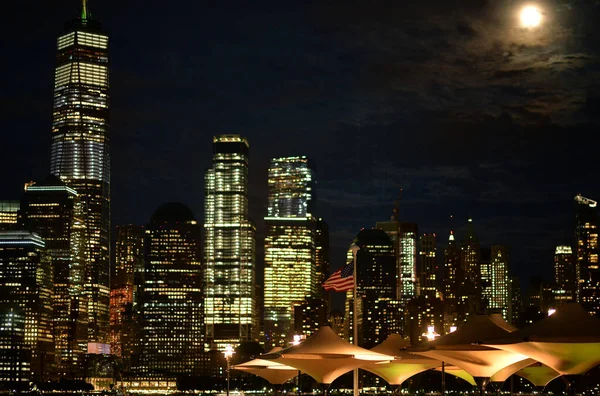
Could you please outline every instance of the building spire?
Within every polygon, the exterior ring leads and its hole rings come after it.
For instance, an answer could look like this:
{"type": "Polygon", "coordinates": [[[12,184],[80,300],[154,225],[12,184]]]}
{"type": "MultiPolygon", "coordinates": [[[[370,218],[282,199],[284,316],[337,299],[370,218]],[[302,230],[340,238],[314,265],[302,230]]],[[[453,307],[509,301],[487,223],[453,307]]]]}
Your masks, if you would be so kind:
{"type": "Polygon", "coordinates": [[[86,21],[88,18],[87,1],[88,0],[82,0],[82,8],[81,17],[82,21],[86,21]]]}

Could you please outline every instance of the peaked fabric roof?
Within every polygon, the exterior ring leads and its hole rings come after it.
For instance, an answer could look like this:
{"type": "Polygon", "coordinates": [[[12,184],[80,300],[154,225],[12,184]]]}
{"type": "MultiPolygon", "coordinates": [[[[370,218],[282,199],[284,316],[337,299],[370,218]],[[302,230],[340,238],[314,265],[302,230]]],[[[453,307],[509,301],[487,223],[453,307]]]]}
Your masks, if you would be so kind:
{"type": "Polygon", "coordinates": [[[547,386],[551,381],[560,376],[560,374],[551,368],[540,363],[536,363],[517,372],[516,374],[526,379],[536,386],[536,387],[547,386]]]}
{"type": "Polygon", "coordinates": [[[516,331],[506,336],[484,342],[485,345],[503,350],[526,355],[550,367],[562,375],[575,374],[583,374],[596,365],[600,364],[600,319],[592,316],[577,303],[561,305],[554,314],[521,330],[516,331]]]}
{"type": "Polygon", "coordinates": [[[373,362],[365,362],[360,368],[370,372],[379,376],[392,385],[400,385],[407,379],[419,373],[435,367],[441,366],[442,362],[431,358],[411,354],[405,351],[410,344],[398,334],[392,334],[382,343],[371,349],[372,351],[396,357],[393,361],[383,363],[373,362]]]}
{"type": "Polygon", "coordinates": [[[394,360],[393,356],[378,353],[353,345],[342,339],[327,325],[301,343],[272,353],[270,352],[259,358],[271,360],[296,368],[309,375],[322,384],[330,384],[337,378],[347,372],[359,367],[366,361],[380,362],[394,360]]]}
{"type": "Polygon", "coordinates": [[[506,367],[495,373],[490,379],[491,382],[503,382],[507,380],[510,376],[514,374],[520,370],[538,362],[532,359],[526,359],[521,361],[520,361],[506,367]]]}
{"type": "MultiPolygon", "coordinates": [[[[445,365],[444,370],[446,374],[449,374],[462,379],[464,380],[473,386],[476,386],[476,383],[472,375],[467,372],[459,367],[452,365],[445,365]]],[[[439,368],[435,368],[436,371],[442,371],[442,367],[437,367],[439,368]]]]}
{"type": "Polygon", "coordinates": [[[256,359],[231,367],[234,369],[247,372],[262,377],[272,384],[282,384],[298,375],[298,370],[292,367],[281,364],[273,361],[261,359],[256,359]]]}
{"type": "Polygon", "coordinates": [[[386,355],[397,356],[397,357],[401,355],[406,356],[406,348],[410,347],[410,342],[404,339],[401,335],[397,334],[390,334],[383,342],[376,346],[370,349],[371,351],[384,354],[386,355]]]}
{"type": "MultiPolygon", "coordinates": [[[[522,329],[512,332],[508,337],[500,338],[494,343],[513,343],[516,341],[528,341],[541,342],[564,343],[600,342],[600,319],[591,315],[578,303],[569,303],[561,306],[551,315],[522,329]]],[[[488,340],[493,338],[486,337],[488,340]]]]}
{"type": "Polygon", "coordinates": [[[488,378],[504,368],[520,361],[527,359],[525,355],[515,352],[501,350],[482,345],[481,342],[499,337],[505,337],[517,328],[504,321],[500,315],[475,315],[469,321],[462,325],[454,332],[441,337],[412,350],[417,354],[430,357],[455,365],[465,370],[474,377],[488,378]]]}
{"type": "Polygon", "coordinates": [[[474,345],[484,340],[488,340],[500,337],[504,337],[517,329],[503,319],[501,315],[497,314],[491,315],[476,315],[470,318],[469,321],[460,326],[453,332],[438,338],[424,345],[424,348],[429,349],[433,348],[438,349],[463,349],[467,348],[474,349],[490,349],[479,345],[474,345]]]}

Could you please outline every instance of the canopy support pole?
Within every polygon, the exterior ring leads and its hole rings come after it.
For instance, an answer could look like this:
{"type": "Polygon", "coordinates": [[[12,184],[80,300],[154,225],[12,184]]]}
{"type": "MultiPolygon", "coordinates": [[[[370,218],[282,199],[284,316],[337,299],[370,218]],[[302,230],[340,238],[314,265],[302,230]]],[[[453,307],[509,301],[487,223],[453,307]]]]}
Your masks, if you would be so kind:
{"type": "MultiPolygon", "coordinates": [[[[357,267],[357,254],[359,249],[360,249],[357,245],[353,244],[351,248],[353,255],[353,273],[354,277],[353,298],[353,344],[358,346],[358,336],[357,313],[357,284],[358,284],[357,280],[358,276],[357,267]]],[[[353,373],[353,396],[359,396],[359,387],[358,374],[359,370],[356,368],[353,373]]]]}
{"type": "Polygon", "coordinates": [[[441,365],[442,370],[442,374],[441,391],[441,396],[445,396],[446,385],[445,378],[445,363],[446,362],[442,361],[442,367],[441,365]]]}

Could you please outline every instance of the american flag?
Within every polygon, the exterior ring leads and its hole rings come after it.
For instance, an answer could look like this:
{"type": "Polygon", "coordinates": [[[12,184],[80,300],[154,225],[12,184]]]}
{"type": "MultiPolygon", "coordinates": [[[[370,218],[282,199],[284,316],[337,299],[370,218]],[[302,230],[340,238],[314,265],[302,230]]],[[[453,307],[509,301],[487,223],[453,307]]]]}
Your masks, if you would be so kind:
{"type": "Polygon", "coordinates": [[[354,286],[353,263],[349,263],[338,270],[331,275],[323,284],[324,289],[328,291],[332,290],[336,292],[342,292],[354,289],[354,286]]]}

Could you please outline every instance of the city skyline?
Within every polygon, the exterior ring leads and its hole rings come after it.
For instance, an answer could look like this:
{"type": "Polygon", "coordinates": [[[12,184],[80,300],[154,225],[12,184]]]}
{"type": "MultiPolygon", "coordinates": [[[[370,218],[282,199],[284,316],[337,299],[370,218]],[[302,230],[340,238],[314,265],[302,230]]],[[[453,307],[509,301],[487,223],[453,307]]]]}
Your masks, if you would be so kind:
{"type": "MultiPolygon", "coordinates": [[[[210,167],[210,137],[220,133],[240,133],[254,143],[249,178],[255,188],[250,197],[250,217],[257,222],[259,241],[266,233],[259,221],[266,212],[266,172],[270,158],[291,155],[307,155],[316,162],[320,176],[316,189],[324,218],[330,223],[332,270],[342,265],[347,242],[360,228],[388,218],[399,189],[404,188],[399,220],[418,223],[421,232],[445,235],[457,226],[448,223],[449,214],[461,222],[471,214],[485,244],[500,243],[511,247],[511,256],[523,279],[540,273],[550,280],[554,246],[571,242],[572,234],[572,198],[576,193],[598,200],[600,191],[595,182],[579,169],[593,169],[595,162],[590,150],[599,140],[592,131],[597,122],[592,113],[597,88],[593,85],[584,89],[580,78],[560,73],[579,98],[578,107],[561,110],[548,84],[527,77],[524,83],[541,92],[523,103],[511,89],[521,92],[517,81],[530,67],[544,75],[555,68],[547,55],[541,65],[533,62],[534,57],[555,49],[573,71],[587,71],[594,61],[584,57],[569,59],[574,53],[594,54],[594,46],[583,40],[580,49],[557,39],[559,28],[578,38],[596,28],[588,22],[599,10],[582,3],[569,12],[562,5],[546,41],[534,47],[525,32],[510,31],[509,37],[525,48],[511,47],[508,39],[498,51],[487,51],[498,63],[474,63],[475,71],[490,70],[497,83],[487,109],[458,99],[457,77],[429,75],[432,62],[451,62],[446,52],[398,61],[414,79],[402,97],[392,83],[399,74],[394,64],[386,75],[382,57],[387,50],[375,44],[367,55],[344,39],[357,34],[351,22],[360,12],[367,18],[383,18],[381,29],[369,23],[364,27],[379,38],[388,24],[377,6],[364,10],[355,5],[334,16],[317,4],[303,5],[314,14],[290,13],[275,4],[264,3],[253,12],[262,27],[258,29],[240,8],[231,17],[232,21],[218,27],[228,13],[219,6],[199,10],[195,4],[187,15],[160,2],[129,3],[126,7],[110,2],[90,2],[90,9],[111,35],[111,101],[119,106],[111,114],[113,168],[122,170],[112,179],[113,224],[143,224],[157,205],[171,200],[186,203],[200,219],[204,208],[203,185],[190,170],[210,167]],[[166,24],[162,38],[146,27],[148,22],[161,26],[165,15],[176,21],[194,15],[206,23],[166,24]],[[442,102],[459,115],[469,103],[467,122],[440,110],[442,102]],[[257,95],[256,110],[245,110],[250,93],[257,95]],[[271,34],[270,20],[285,33],[280,40],[271,34]],[[323,88],[293,82],[298,78],[323,83],[323,88]],[[254,78],[245,79],[238,66],[243,63],[254,78]],[[305,52],[309,54],[294,66],[293,54],[305,52]],[[181,42],[175,35],[208,39],[181,42]],[[341,30],[341,37],[328,29],[329,21],[341,30]],[[245,28],[247,39],[236,33],[235,24],[245,28]],[[154,48],[157,42],[158,55],[141,62],[154,48]],[[583,21],[576,27],[569,25],[576,14],[583,21]],[[327,54],[318,43],[340,50],[327,54]],[[320,106],[321,93],[331,106],[320,106]],[[208,43],[226,42],[219,50],[208,43]],[[539,98],[538,112],[529,105],[539,98]],[[431,76],[432,85],[418,85],[431,76]],[[270,65],[289,65],[274,71],[270,65]],[[264,43],[273,50],[260,52],[264,43]],[[414,97],[422,90],[431,94],[414,97]],[[565,151],[579,155],[564,157],[565,151]],[[322,73],[332,77],[328,83],[322,73]]],[[[24,181],[41,179],[47,173],[48,135],[55,37],[64,21],[77,15],[78,1],[40,5],[32,10],[19,3],[8,6],[16,21],[28,19],[36,28],[6,43],[7,50],[27,60],[35,53],[35,62],[2,65],[10,77],[4,97],[8,103],[2,114],[5,130],[19,130],[11,145],[2,145],[1,169],[12,169],[16,163],[28,163],[6,175],[5,196],[18,192],[24,181]]],[[[409,23],[400,30],[410,37],[423,37],[433,47],[442,40],[438,34],[426,35],[438,26],[451,42],[469,51],[488,46],[488,31],[483,25],[496,6],[459,6],[465,17],[454,22],[443,16],[446,5],[430,3],[441,20],[416,27],[409,23]]],[[[477,99],[483,96],[478,78],[469,77],[468,93],[477,99]]],[[[509,23],[508,7],[489,23],[504,30],[509,23]]],[[[399,49],[414,53],[413,40],[396,40],[399,49]]],[[[425,15],[419,6],[406,6],[407,16],[425,15]]],[[[10,22],[3,29],[20,30],[10,22]]],[[[263,248],[257,243],[259,264],[263,248]]]]}
{"type": "MultiPolygon", "coordinates": [[[[252,85],[226,67],[217,70],[239,84],[230,92],[215,79],[192,113],[187,102],[175,113],[169,103],[182,95],[199,99],[176,83],[185,73],[162,76],[170,91],[148,91],[136,79],[161,61],[162,48],[183,49],[182,43],[157,42],[141,57],[145,64],[124,79],[120,62],[148,47],[130,29],[115,24],[105,4],[98,19],[86,0],[79,0],[80,11],[56,31],[53,95],[47,95],[51,133],[39,141],[31,135],[29,149],[21,152],[18,143],[8,153],[29,167],[9,166],[0,201],[0,342],[4,349],[2,385],[25,387],[51,380],[58,386],[114,387],[113,379],[151,378],[169,381],[174,376],[178,390],[197,386],[197,378],[225,379],[229,395],[231,368],[276,346],[298,345],[316,333],[331,334],[369,350],[397,334],[413,347],[436,351],[436,336],[469,334],[468,327],[496,323],[504,337],[514,326],[526,335],[530,324],[567,315],[600,328],[599,216],[591,168],[596,162],[585,136],[572,137],[574,128],[595,128],[595,120],[583,117],[572,103],[584,96],[565,97],[571,103],[539,117],[545,96],[530,94],[541,86],[521,73],[538,45],[557,55],[556,43],[565,44],[562,61],[549,59],[547,67],[581,67],[573,51],[549,23],[512,26],[511,7],[471,6],[455,27],[460,37],[443,44],[483,40],[485,20],[510,35],[511,43],[493,42],[505,66],[496,66],[495,73],[515,74],[513,88],[530,85],[520,112],[496,91],[498,80],[487,87],[504,106],[492,101],[485,106],[446,103],[444,117],[434,111],[431,99],[393,102],[404,116],[391,121],[389,107],[374,113],[373,97],[326,126],[315,124],[310,111],[330,117],[335,99],[306,112],[291,94],[292,109],[307,116],[296,122],[280,98],[261,110],[269,90],[282,88],[259,78],[272,75],[252,63],[266,54],[249,52],[243,70],[256,85],[256,101],[244,111],[234,99],[252,85]],[[561,128],[571,139],[554,148],[556,129],[561,128]],[[328,293],[321,285],[344,282],[343,293],[328,293]],[[232,104],[214,115],[222,97],[229,95],[232,104]],[[536,150],[554,155],[557,148],[562,155],[534,157],[536,150]],[[536,138],[528,135],[530,127],[545,132],[536,138]],[[23,176],[18,189],[13,188],[12,178],[23,176]],[[278,124],[269,112],[282,110],[278,124]],[[581,124],[564,122],[565,113],[581,124]],[[577,148],[571,158],[562,151],[577,148]],[[45,157],[36,152],[45,144],[45,157]],[[127,142],[128,132],[139,138],[127,142]],[[153,203],[152,214],[143,213],[153,203]]],[[[457,81],[474,96],[479,91],[454,75],[443,90],[424,90],[441,101],[458,97],[457,81]]],[[[298,19],[271,4],[273,23],[303,21],[320,28],[317,15],[298,19]]],[[[352,61],[369,59],[358,47],[346,46],[336,50],[359,50],[351,56],[328,60],[329,65],[360,66],[352,61]]],[[[546,6],[538,16],[566,29],[568,18],[546,6]]],[[[320,83],[341,89],[348,69],[338,68],[320,83]]],[[[210,55],[195,51],[179,57],[172,71],[210,55]]],[[[362,375],[355,369],[354,393],[382,380],[362,375]]],[[[314,57],[296,83],[319,78],[314,57]]],[[[543,73],[539,54],[529,67],[536,76],[543,73]]],[[[312,3],[302,6],[332,17],[328,9],[312,3]]],[[[438,33],[406,31],[428,41],[438,33]]],[[[248,32],[248,36],[275,28],[267,24],[248,32]]],[[[447,361],[482,379],[482,372],[447,361]]],[[[505,354],[493,342],[480,348],[505,354]]],[[[352,21],[353,4],[339,20],[352,21]]],[[[291,58],[298,70],[306,66],[305,59],[291,58]]],[[[377,16],[374,4],[360,21],[377,16]]],[[[339,32],[325,30],[318,34],[333,39],[339,32]]],[[[419,72],[403,68],[401,73],[412,73],[419,84],[419,72]]],[[[570,338],[588,337],[568,328],[570,338]]],[[[424,12],[420,7],[407,6],[409,13],[424,12]]],[[[8,126],[16,116],[1,114],[8,126]]],[[[492,66],[479,59],[474,69],[492,66]]],[[[250,13],[256,17],[265,11],[259,6],[250,13]]],[[[472,350],[473,340],[457,342],[472,350]]],[[[310,56],[317,45],[300,53],[310,56]]],[[[277,33],[299,28],[292,24],[277,33]]],[[[246,15],[238,9],[232,19],[246,15]]],[[[279,353],[292,356],[297,349],[279,353]]],[[[222,11],[217,5],[206,12],[222,11]]],[[[194,76],[204,78],[200,68],[194,76]]]]}

